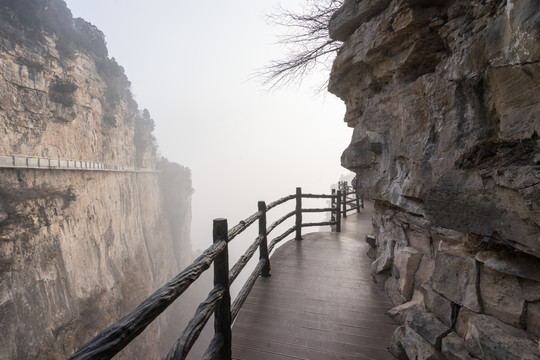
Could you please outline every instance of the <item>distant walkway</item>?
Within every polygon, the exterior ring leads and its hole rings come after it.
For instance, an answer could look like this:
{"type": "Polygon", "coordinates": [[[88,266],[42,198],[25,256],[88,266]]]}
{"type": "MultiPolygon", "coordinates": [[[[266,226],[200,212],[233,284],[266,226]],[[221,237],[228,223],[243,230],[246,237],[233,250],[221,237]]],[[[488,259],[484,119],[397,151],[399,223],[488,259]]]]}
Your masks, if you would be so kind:
{"type": "Polygon", "coordinates": [[[328,360],[341,359],[391,360],[395,359],[387,350],[396,324],[384,313],[393,306],[384,292],[375,286],[370,276],[371,261],[366,254],[368,245],[364,241],[366,235],[372,231],[371,219],[372,203],[367,203],[361,214],[351,214],[342,221],[342,233],[324,232],[306,234],[303,241],[291,240],[275,251],[271,258],[271,277],[258,279],[242,308],[233,326],[233,359],[251,360],[320,359],[328,360]]]}
{"type": "Polygon", "coordinates": [[[104,164],[105,163],[77,160],[68,160],[56,158],[52,158],[32,157],[16,155],[0,155],[0,168],[29,169],[54,170],[94,171],[121,172],[150,173],[157,173],[160,171],[153,169],[148,169],[132,168],[123,166],[104,164]]]}

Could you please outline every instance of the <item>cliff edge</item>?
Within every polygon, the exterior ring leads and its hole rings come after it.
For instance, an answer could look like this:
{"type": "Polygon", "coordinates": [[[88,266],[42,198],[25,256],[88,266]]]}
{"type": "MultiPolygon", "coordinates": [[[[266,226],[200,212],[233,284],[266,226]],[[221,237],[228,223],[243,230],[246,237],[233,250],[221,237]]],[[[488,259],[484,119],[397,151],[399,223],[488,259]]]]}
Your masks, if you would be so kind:
{"type": "MultiPolygon", "coordinates": [[[[0,359],[65,359],[102,330],[119,319],[191,262],[193,258],[189,237],[191,218],[191,177],[189,169],[163,160],[157,161],[152,119],[148,111],[140,111],[129,90],[129,82],[121,66],[109,58],[102,31],[81,19],[74,19],[62,0],[1,0],[0,8],[0,154],[97,162],[127,168],[144,168],[156,171],[145,172],[44,169],[0,169],[0,355],[0,359]]],[[[121,354],[118,358],[147,358],[159,353],[161,334],[170,321],[162,319],[121,354]]]]}
{"type": "Polygon", "coordinates": [[[387,292],[396,306],[390,313],[402,326],[395,333],[393,353],[403,359],[537,359],[540,333],[540,151],[538,140],[540,129],[540,4],[532,0],[515,1],[509,0],[466,1],[454,0],[346,0],[329,23],[330,36],[344,42],[333,65],[328,89],[346,103],[345,121],[354,131],[351,142],[341,157],[342,165],[356,173],[361,192],[374,199],[376,209],[373,219],[377,239],[372,270],[373,277],[387,292]]]}

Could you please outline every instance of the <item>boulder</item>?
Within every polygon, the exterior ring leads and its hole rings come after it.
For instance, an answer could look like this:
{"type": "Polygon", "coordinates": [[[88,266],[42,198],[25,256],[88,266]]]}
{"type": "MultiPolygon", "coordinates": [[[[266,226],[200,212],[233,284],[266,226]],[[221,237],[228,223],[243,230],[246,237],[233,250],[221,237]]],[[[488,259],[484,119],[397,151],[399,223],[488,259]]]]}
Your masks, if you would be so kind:
{"type": "Polygon", "coordinates": [[[386,239],[379,243],[379,247],[381,254],[375,261],[372,265],[372,276],[376,275],[391,269],[393,263],[395,242],[390,239],[386,239]]]}
{"type": "Polygon", "coordinates": [[[417,333],[409,327],[405,325],[405,330],[401,343],[409,359],[424,360],[445,360],[445,359],[441,352],[430,343],[417,333]]]}
{"type": "Polygon", "coordinates": [[[406,247],[396,246],[394,258],[394,265],[399,273],[399,280],[398,278],[399,289],[403,296],[409,301],[412,297],[414,286],[415,275],[423,255],[418,251],[411,247],[406,247]]]}
{"type": "Polygon", "coordinates": [[[412,311],[407,316],[405,324],[421,336],[431,344],[437,348],[440,348],[442,339],[450,332],[450,327],[444,324],[431,313],[423,309],[412,311]]]}
{"type": "Polygon", "coordinates": [[[537,347],[537,343],[529,338],[524,330],[518,329],[487,315],[475,315],[469,318],[467,333],[465,337],[465,346],[472,355],[480,359],[491,360],[491,359],[502,360],[537,360],[540,356],[540,352],[537,347]]]}

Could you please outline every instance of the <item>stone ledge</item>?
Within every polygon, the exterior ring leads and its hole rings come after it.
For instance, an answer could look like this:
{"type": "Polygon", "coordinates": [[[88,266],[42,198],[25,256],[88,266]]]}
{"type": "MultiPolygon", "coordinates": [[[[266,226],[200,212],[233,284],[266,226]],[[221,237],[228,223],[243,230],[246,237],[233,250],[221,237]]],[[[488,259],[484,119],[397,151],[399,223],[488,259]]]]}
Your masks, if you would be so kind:
{"type": "Polygon", "coordinates": [[[388,7],[392,0],[364,0],[360,1],[356,0],[347,0],[333,15],[328,25],[330,37],[335,40],[341,41],[345,41],[360,25],[381,12],[388,7]]]}

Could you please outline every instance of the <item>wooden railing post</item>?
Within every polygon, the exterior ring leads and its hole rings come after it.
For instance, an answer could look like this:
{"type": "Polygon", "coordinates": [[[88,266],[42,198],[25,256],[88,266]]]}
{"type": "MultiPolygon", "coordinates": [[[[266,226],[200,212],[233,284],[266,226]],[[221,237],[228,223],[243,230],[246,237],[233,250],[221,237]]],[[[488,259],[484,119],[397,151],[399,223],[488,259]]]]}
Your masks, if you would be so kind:
{"type": "MultiPolygon", "coordinates": [[[[230,360],[232,356],[231,327],[231,302],[229,288],[229,275],[228,252],[228,247],[225,247],[221,253],[214,259],[214,286],[221,286],[225,287],[225,291],[223,297],[214,312],[214,330],[216,334],[221,334],[224,342],[218,356],[218,360],[230,360]]],[[[213,243],[223,240],[228,242],[228,227],[226,219],[215,219],[213,222],[213,243]]]]}
{"type": "Polygon", "coordinates": [[[296,190],[296,235],[295,240],[302,240],[301,234],[302,220],[302,192],[300,187],[297,187],[296,190]]]}
{"type": "MultiPolygon", "coordinates": [[[[331,208],[334,209],[335,209],[335,201],[336,191],[337,190],[333,189],[331,191],[332,198],[331,199],[331,208]]],[[[335,222],[336,220],[336,214],[335,210],[332,210],[331,213],[331,222],[335,222]]],[[[334,228],[335,230],[335,225],[334,228]]]]}
{"type": "Polygon", "coordinates": [[[337,220],[336,228],[336,232],[341,232],[341,200],[342,196],[341,194],[341,190],[339,190],[337,191],[336,202],[336,222],[337,220]]]}
{"type": "Polygon", "coordinates": [[[355,187],[354,191],[356,204],[357,213],[360,213],[360,203],[358,191],[355,187]]]}
{"type": "Polygon", "coordinates": [[[342,204],[343,208],[342,213],[343,218],[346,218],[347,216],[347,208],[346,210],[347,202],[347,182],[345,181],[343,182],[342,197],[342,204]]]}
{"type": "Polygon", "coordinates": [[[262,236],[262,240],[259,246],[260,259],[265,259],[266,263],[261,271],[261,277],[270,277],[270,264],[268,251],[267,240],[267,233],[266,226],[267,228],[266,213],[266,205],[264,201],[258,201],[258,209],[262,214],[259,220],[259,236],[262,236]]]}

